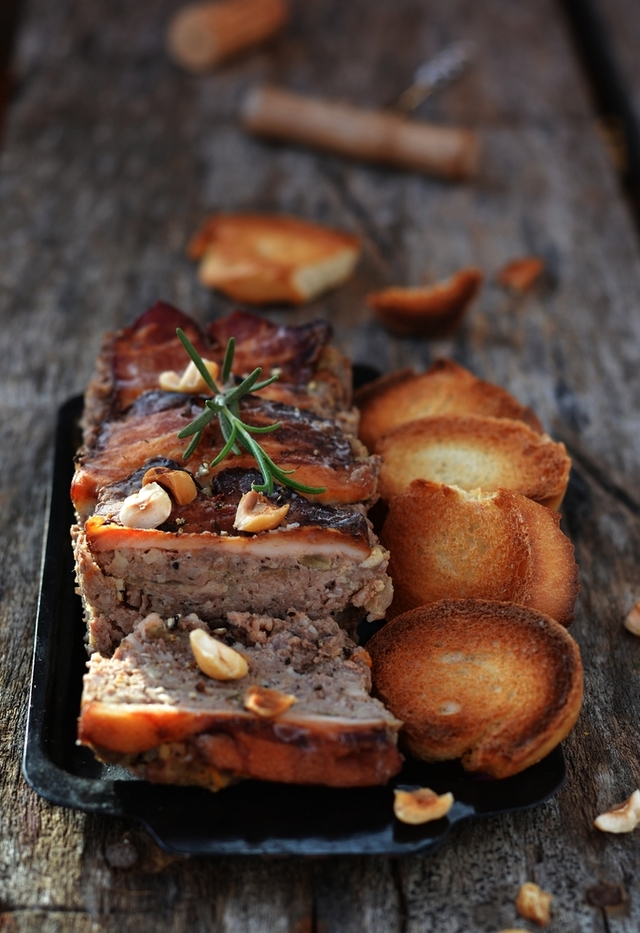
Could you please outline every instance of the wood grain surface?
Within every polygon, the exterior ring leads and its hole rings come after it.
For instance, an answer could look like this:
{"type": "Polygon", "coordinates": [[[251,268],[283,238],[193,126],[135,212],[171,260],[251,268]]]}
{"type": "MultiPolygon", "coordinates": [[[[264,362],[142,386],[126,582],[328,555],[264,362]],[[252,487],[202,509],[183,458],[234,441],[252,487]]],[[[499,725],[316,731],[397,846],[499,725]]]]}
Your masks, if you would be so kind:
{"type": "Polygon", "coordinates": [[[163,49],[163,31],[177,1],[30,0],[23,14],[15,65],[19,81],[0,155],[0,657],[1,740],[0,745],[0,929],[4,931],[298,933],[468,933],[533,927],[517,916],[514,901],[521,882],[535,881],[554,895],[550,933],[631,933],[640,929],[640,833],[613,838],[592,828],[593,818],[640,786],[640,642],[622,629],[622,618],[640,596],[640,255],[638,240],[600,136],[562,15],[551,0],[451,0],[446,5],[432,0],[294,0],[292,22],[282,37],[209,76],[191,77],[169,63],[163,49]],[[570,778],[557,797],[539,809],[457,827],[437,856],[392,860],[368,857],[319,860],[181,859],[166,856],[138,826],[53,807],[31,792],[20,769],[55,412],[65,398],[83,390],[104,331],[127,323],[159,297],[205,320],[230,310],[231,303],[200,288],[183,246],[207,211],[244,209],[287,212],[361,234],[365,243],[363,259],[349,284],[300,311],[270,310],[271,319],[303,322],[322,315],[333,323],[338,344],[356,360],[385,368],[426,364],[436,355],[449,354],[535,408],[553,437],[566,441],[575,463],[563,524],[574,541],[583,583],[573,633],[582,648],[587,682],[583,714],[564,747],[570,778]],[[425,119],[476,128],[485,145],[481,175],[474,184],[456,185],[247,138],[236,124],[236,107],[246,89],[261,80],[366,106],[386,105],[408,85],[415,66],[450,40],[472,38],[480,50],[474,70],[419,111],[425,119]],[[485,270],[488,282],[456,339],[434,342],[391,339],[371,318],[363,297],[372,288],[441,278],[471,263],[485,270]],[[515,298],[497,287],[492,277],[509,260],[529,253],[546,259],[545,278],[530,295],[515,298]]]}

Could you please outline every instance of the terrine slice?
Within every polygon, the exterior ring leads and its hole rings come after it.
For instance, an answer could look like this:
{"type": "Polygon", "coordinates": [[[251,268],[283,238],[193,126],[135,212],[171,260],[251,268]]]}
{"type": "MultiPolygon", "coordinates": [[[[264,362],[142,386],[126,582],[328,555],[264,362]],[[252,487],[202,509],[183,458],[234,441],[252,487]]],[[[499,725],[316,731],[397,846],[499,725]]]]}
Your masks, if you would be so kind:
{"type": "Polygon", "coordinates": [[[91,746],[100,759],[123,764],[137,775],[161,783],[197,784],[216,789],[237,778],[253,778],[292,783],[350,787],[383,784],[400,769],[401,759],[395,744],[400,723],[369,692],[371,685],[368,653],[355,645],[332,618],[313,619],[292,610],[277,617],[231,611],[212,634],[241,654],[248,663],[248,673],[240,679],[223,681],[206,676],[197,665],[188,634],[196,628],[210,629],[195,615],[165,620],[155,613],[139,621],[110,658],[93,655],[85,679],[78,735],[81,743],[91,746]],[[277,716],[257,710],[247,699],[255,691],[274,691],[288,698],[288,708],[277,716]]]}

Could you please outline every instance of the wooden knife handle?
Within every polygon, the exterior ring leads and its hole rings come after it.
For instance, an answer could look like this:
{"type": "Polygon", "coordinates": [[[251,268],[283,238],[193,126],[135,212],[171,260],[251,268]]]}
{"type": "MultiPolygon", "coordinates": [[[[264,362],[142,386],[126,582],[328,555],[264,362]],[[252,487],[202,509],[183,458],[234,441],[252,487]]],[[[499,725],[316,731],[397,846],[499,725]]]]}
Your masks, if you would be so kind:
{"type": "Polygon", "coordinates": [[[244,49],[268,39],[284,25],[288,16],[287,0],[222,0],[214,3],[209,2],[189,4],[178,11],[170,23],[167,32],[167,48],[172,58],[186,69],[195,72],[206,72],[244,49]]]}
{"type": "Polygon", "coordinates": [[[474,175],[478,167],[480,148],[478,135],[472,130],[432,125],[422,121],[408,120],[399,115],[382,111],[368,111],[346,104],[303,96],[271,86],[252,89],[241,104],[241,121],[246,130],[256,134],[296,142],[334,152],[359,160],[386,163],[451,179],[465,179],[474,175]]]}

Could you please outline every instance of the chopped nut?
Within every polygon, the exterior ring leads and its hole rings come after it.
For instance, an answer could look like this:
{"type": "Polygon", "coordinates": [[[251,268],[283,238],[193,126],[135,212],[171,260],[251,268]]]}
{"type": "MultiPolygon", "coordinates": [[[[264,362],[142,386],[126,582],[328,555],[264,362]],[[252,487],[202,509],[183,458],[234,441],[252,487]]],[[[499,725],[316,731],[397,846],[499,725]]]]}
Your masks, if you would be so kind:
{"type": "Polygon", "coordinates": [[[166,491],[156,483],[149,483],[138,492],[125,498],[119,513],[119,521],[126,527],[142,529],[152,529],[156,528],[168,519],[172,510],[172,502],[166,491]]]}
{"type": "Polygon", "coordinates": [[[386,559],[388,559],[388,552],[379,545],[375,545],[372,549],[370,555],[360,565],[361,568],[366,569],[372,569],[378,566],[386,559]]]}
{"type": "Polygon", "coordinates": [[[202,629],[198,628],[191,631],[189,636],[191,648],[198,666],[203,673],[214,679],[223,681],[241,679],[248,674],[248,664],[246,660],[239,652],[222,642],[214,638],[202,629]]]}
{"type": "Polygon", "coordinates": [[[545,926],[549,923],[550,917],[550,907],[553,896],[543,890],[537,885],[530,882],[526,882],[520,888],[516,901],[516,907],[520,915],[536,923],[541,926],[545,926]]]}
{"type": "Polygon", "coordinates": [[[310,569],[324,571],[331,569],[332,564],[332,560],[330,556],[319,554],[311,554],[309,555],[304,555],[297,558],[298,563],[310,569]]]}
{"type": "Polygon", "coordinates": [[[640,824],[640,790],[635,790],[626,801],[615,806],[610,810],[600,815],[595,819],[594,824],[601,831],[613,833],[624,833],[633,831],[640,824]]]}
{"type": "MultiPolygon", "coordinates": [[[[210,393],[211,389],[207,384],[193,361],[191,361],[181,375],[173,371],[164,371],[159,374],[159,385],[162,390],[190,394],[210,393]]],[[[203,358],[203,362],[215,383],[219,375],[219,367],[217,363],[203,358]]]]}
{"type": "Polygon", "coordinates": [[[256,532],[272,529],[280,525],[284,520],[290,508],[289,503],[279,507],[274,506],[265,496],[252,490],[243,495],[238,505],[233,527],[241,531],[256,532]]]}
{"type": "Polygon", "coordinates": [[[394,790],[394,806],[393,807],[396,818],[402,822],[415,825],[424,823],[442,818],[448,814],[454,802],[453,796],[450,792],[440,795],[428,788],[420,788],[413,791],[394,790]]]}
{"type": "Polygon", "coordinates": [[[624,621],[624,627],[630,632],[635,635],[640,635],[640,601],[638,601],[629,612],[624,621]]]}
{"type": "Polygon", "coordinates": [[[253,686],[247,692],[244,699],[244,707],[248,710],[263,718],[274,718],[281,715],[297,701],[295,697],[291,695],[282,693],[276,690],[257,686],[253,686]]]}
{"type": "Polygon", "coordinates": [[[193,501],[197,496],[197,487],[192,477],[188,472],[180,470],[174,470],[164,467],[155,467],[148,470],[142,478],[142,487],[152,483],[157,483],[169,492],[178,505],[184,505],[193,501]]]}

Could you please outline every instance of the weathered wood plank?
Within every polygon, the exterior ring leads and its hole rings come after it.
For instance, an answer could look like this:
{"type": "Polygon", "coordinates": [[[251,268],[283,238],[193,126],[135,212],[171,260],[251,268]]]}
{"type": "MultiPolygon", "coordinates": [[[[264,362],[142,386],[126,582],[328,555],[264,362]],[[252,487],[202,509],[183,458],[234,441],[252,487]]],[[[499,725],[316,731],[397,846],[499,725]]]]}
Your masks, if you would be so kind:
{"type": "Polygon", "coordinates": [[[640,253],[610,165],[593,127],[593,118],[562,20],[551,0],[516,5],[500,0],[418,4],[415,0],[295,3],[292,27],[276,44],[203,79],[183,75],[165,60],[161,31],[177,1],[122,3],[32,0],[27,9],[19,44],[20,93],[13,107],[0,163],[1,469],[0,701],[2,705],[0,873],[0,928],[10,930],[273,931],[492,931],[520,925],[513,904],[520,882],[534,879],[556,895],[551,931],[636,931],[640,925],[637,837],[606,838],[591,827],[592,816],[638,787],[639,647],[619,626],[626,609],[639,597],[640,499],[635,491],[640,474],[640,321],[634,312],[640,284],[640,253]],[[538,411],[548,428],[570,445],[577,465],[565,513],[581,565],[583,586],[574,632],[584,652],[587,682],[584,713],[566,748],[570,780],[557,798],[537,810],[458,828],[437,856],[391,861],[371,858],[301,861],[171,859],[159,851],[140,828],[51,807],[26,788],[19,771],[54,412],[61,401],[84,388],[103,331],[125,323],[160,296],[205,320],[231,306],[200,288],[182,251],[187,238],[207,210],[250,209],[289,211],[363,234],[366,254],[351,283],[300,312],[272,311],[272,317],[303,321],[322,314],[333,322],[339,343],[357,360],[385,367],[426,363],[436,353],[452,353],[475,371],[508,387],[538,411]],[[235,125],[235,107],[246,86],[266,76],[296,89],[372,105],[389,101],[405,87],[416,64],[451,38],[474,38],[480,51],[477,69],[424,108],[425,117],[477,126],[486,147],[482,176],[475,185],[458,186],[247,139],[235,125]],[[362,299],[368,288],[446,275],[463,264],[479,264],[491,277],[507,259],[533,251],[548,260],[547,281],[525,299],[510,298],[490,281],[457,339],[434,343],[391,340],[371,321],[362,299]],[[601,881],[624,885],[629,901],[617,916],[587,904],[586,891],[601,881]]]}

